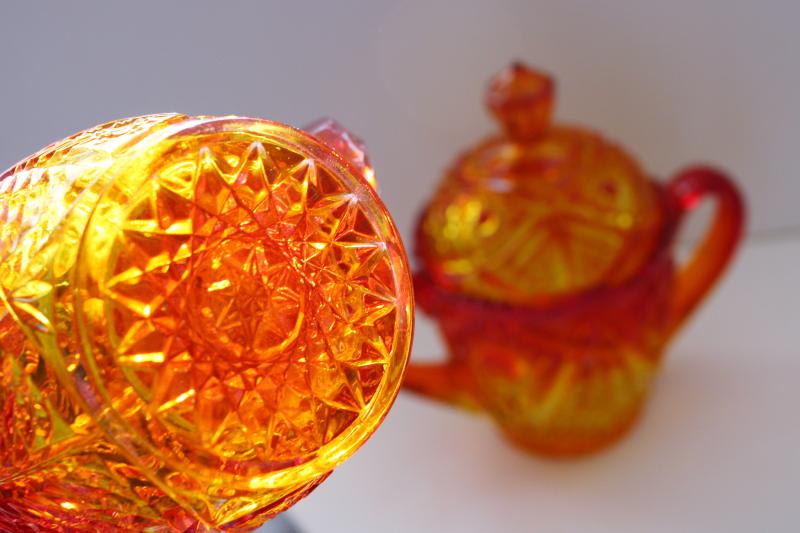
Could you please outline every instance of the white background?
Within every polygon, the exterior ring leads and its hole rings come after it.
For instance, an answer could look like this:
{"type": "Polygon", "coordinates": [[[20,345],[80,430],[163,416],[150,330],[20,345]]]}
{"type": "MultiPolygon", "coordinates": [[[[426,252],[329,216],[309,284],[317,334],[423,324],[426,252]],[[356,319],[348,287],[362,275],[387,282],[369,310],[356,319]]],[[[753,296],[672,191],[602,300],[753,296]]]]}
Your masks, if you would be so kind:
{"type": "MultiPolygon", "coordinates": [[[[310,532],[435,531],[543,531],[796,530],[799,472],[798,361],[797,267],[800,253],[792,244],[759,241],[790,235],[800,224],[798,162],[800,147],[800,1],[533,1],[277,2],[145,1],[130,2],[5,2],[0,5],[0,167],[7,167],[47,143],[94,124],[120,117],[167,111],[258,116],[299,125],[330,114],[367,140],[383,196],[408,242],[416,214],[444,168],[458,152],[495,128],[481,105],[487,79],[514,58],[552,71],[558,78],[557,118],[598,128],[630,149],[654,175],[665,177],[689,162],[710,161],[733,172],[749,200],[751,242],[734,272],[675,347],[642,428],[618,447],[589,461],[565,464],[536,461],[504,445],[485,421],[404,396],[373,440],[290,515],[310,532]]],[[[418,318],[417,358],[441,351],[430,324],[418,318]]]]}
{"type": "Polygon", "coordinates": [[[481,106],[487,78],[515,57],[553,72],[558,78],[557,117],[591,126],[628,147],[654,175],[666,176],[689,162],[708,161],[727,167],[745,187],[751,206],[751,232],[800,225],[798,162],[800,143],[800,30],[800,3],[791,1],[600,1],[416,1],[390,2],[345,0],[335,2],[147,1],[125,2],[5,2],[0,5],[0,168],[8,166],[51,141],[97,123],[120,117],[167,111],[258,116],[301,125],[321,115],[331,115],[367,140],[386,202],[407,237],[417,211],[443,169],[458,152],[495,128],[481,106]]]}

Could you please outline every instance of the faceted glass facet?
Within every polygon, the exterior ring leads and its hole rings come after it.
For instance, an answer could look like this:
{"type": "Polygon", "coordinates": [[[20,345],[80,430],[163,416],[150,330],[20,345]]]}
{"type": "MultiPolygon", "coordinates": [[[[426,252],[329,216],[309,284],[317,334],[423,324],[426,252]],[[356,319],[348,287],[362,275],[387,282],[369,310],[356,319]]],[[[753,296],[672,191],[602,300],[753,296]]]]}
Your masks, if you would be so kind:
{"type": "Polygon", "coordinates": [[[328,142],[265,120],[160,115],[109,123],[50,146],[7,171],[0,179],[0,280],[5,306],[0,328],[0,399],[6,424],[0,435],[0,525],[13,528],[27,522],[77,529],[139,529],[167,524],[176,528],[254,527],[308,493],[376,429],[395,397],[410,348],[413,309],[408,271],[401,242],[389,216],[372,187],[328,142]]]}
{"type": "Polygon", "coordinates": [[[424,210],[418,229],[416,246],[421,262],[414,282],[420,307],[437,319],[450,354],[443,364],[409,366],[404,383],[408,388],[448,402],[485,409],[513,441],[537,453],[565,456],[593,452],[620,437],[637,418],[670,338],[722,274],[741,239],[744,205],[734,184],[723,173],[707,167],[690,168],[676,175],[665,186],[650,180],[632,156],[591,130],[551,123],[555,82],[543,74],[516,63],[498,75],[490,84],[486,102],[504,130],[461,155],[424,210]],[[718,200],[715,220],[691,260],[679,268],[672,259],[672,242],[682,220],[705,195],[718,200]]]}

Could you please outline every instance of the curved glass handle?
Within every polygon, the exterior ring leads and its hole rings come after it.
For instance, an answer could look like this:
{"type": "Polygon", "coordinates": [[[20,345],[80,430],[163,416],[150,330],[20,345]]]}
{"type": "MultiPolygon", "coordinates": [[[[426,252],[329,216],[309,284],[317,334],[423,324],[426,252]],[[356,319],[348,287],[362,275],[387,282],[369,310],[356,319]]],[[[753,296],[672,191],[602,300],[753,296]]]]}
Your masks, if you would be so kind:
{"type": "Polygon", "coordinates": [[[740,241],[742,235],[745,215],[744,201],[736,185],[723,173],[710,167],[696,166],[684,170],[676,175],[669,181],[667,188],[678,210],[678,224],[685,214],[693,211],[703,197],[710,195],[717,199],[717,204],[713,222],[696,251],[677,276],[673,300],[671,329],[672,333],[679,328],[713,286],[725,269],[740,241]]]}
{"type": "Polygon", "coordinates": [[[378,190],[374,172],[367,154],[365,144],[362,140],[339,123],[333,119],[325,117],[316,120],[305,126],[303,130],[320,140],[351,165],[369,184],[372,188],[378,190]]]}

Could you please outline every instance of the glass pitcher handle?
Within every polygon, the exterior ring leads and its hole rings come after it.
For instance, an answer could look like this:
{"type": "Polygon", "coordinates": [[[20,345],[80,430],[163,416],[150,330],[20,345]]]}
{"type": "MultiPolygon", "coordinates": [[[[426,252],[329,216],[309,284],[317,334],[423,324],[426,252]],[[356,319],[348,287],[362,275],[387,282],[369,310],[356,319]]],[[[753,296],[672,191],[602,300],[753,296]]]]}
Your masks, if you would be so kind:
{"type": "Polygon", "coordinates": [[[714,285],[728,264],[741,240],[745,216],[745,207],[741,194],[733,181],[720,171],[706,166],[694,166],[681,171],[670,180],[666,188],[675,203],[679,225],[684,216],[695,209],[703,198],[709,195],[716,199],[717,203],[714,219],[698,247],[689,260],[681,269],[676,278],[672,310],[671,332],[677,330],[692,313],[714,285]]]}

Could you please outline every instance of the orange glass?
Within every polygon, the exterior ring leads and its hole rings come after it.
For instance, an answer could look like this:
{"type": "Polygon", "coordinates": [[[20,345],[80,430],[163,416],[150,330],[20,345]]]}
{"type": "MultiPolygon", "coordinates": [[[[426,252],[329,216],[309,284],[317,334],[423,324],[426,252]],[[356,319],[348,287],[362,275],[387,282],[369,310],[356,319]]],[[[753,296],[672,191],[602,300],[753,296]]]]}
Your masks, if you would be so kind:
{"type": "Polygon", "coordinates": [[[413,322],[411,281],[400,237],[370,182],[374,178],[360,142],[330,120],[315,124],[311,134],[260,119],[153,115],[109,123],[58,141],[0,175],[0,282],[2,298],[0,392],[0,530],[18,531],[30,526],[73,531],[250,530],[306,495],[368,438],[385,416],[397,392],[410,348],[413,322]]]}
{"type": "Polygon", "coordinates": [[[741,237],[744,214],[742,201],[734,184],[718,170],[698,166],[679,173],[664,186],[647,178],[630,155],[591,131],[549,123],[555,84],[550,77],[517,64],[500,74],[490,85],[487,102],[505,130],[464,154],[447,175],[419,221],[417,247],[422,267],[415,277],[416,301],[438,322],[450,356],[443,364],[411,364],[403,384],[410,389],[437,399],[489,412],[511,440],[534,452],[557,456],[577,455],[597,450],[622,435],[637,418],[670,338],[700,302],[728,264],[741,237]],[[691,261],[677,267],[672,257],[673,240],[682,220],[706,195],[717,199],[715,221],[691,261]]]}

